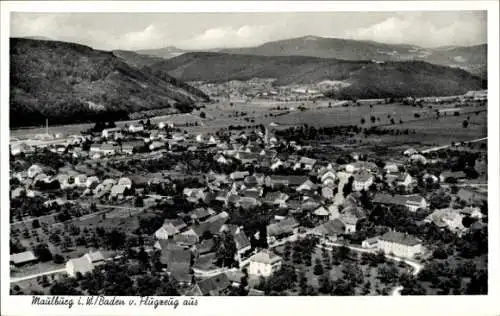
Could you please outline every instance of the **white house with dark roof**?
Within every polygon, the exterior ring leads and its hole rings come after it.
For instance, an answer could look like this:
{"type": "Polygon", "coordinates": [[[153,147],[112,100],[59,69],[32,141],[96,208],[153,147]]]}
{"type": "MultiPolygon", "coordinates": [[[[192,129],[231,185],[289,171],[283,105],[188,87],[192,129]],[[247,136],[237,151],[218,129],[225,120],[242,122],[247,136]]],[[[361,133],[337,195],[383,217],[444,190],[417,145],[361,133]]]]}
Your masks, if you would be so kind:
{"type": "Polygon", "coordinates": [[[414,258],[417,254],[422,253],[422,242],[418,239],[411,235],[404,233],[393,231],[389,231],[380,237],[377,243],[377,248],[387,254],[393,254],[396,256],[406,258],[414,258]]]}
{"type": "Polygon", "coordinates": [[[79,273],[83,274],[87,273],[92,272],[95,267],[96,266],[104,263],[104,258],[98,250],[97,252],[92,252],[88,253],[81,257],[68,260],[66,264],[66,270],[67,274],[71,277],[75,277],[79,273]]]}
{"type": "Polygon", "coordinates": [[[280,269],[282,265],[282,258],[271,251],[266,249],[254,255],[250,258],[250,262],[248,272],[251,275],[267,277],[271,276],[272,274],[280,269]]]}
{"type": "Polygon", "coordinates": [[[367,171],[366,170],[362,170],[354,175],[353,188],[354,191],[368,190],[369,188],[373,183],[373,175],[367,171]]]}

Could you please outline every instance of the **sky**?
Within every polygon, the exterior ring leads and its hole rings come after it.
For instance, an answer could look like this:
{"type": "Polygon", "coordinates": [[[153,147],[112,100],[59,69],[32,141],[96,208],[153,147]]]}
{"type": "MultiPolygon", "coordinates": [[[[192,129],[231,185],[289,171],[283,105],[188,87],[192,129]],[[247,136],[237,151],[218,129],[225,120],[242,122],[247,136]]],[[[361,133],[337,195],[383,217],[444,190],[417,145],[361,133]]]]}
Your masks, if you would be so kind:
{"type": "Polygon", "coordinates": [[[266,42],[309,35],[362,40],[368,40],[396,44],[402,43],[428,47],[455,45],[468,46],[487,42],[486,11],[428,11],[426,12],[342,12],[296,13],[289,12],[273,13],[89,13],[11,13],[10,37],[39,36],[57,40],[79,43],[98,49],[107,50],[123,49],[128,50],[150,49],[171,46],[188,49],[230,48],[256,46],[266,42]]]}

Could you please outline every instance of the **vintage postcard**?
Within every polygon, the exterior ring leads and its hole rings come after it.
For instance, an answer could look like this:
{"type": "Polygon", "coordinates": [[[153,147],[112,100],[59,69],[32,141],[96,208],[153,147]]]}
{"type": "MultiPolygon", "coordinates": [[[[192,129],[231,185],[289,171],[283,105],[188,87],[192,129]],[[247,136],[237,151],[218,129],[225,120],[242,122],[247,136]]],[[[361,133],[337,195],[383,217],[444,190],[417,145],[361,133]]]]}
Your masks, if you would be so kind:
{"type": "Polygon", "coordinates": [[[498,2],[268,2],[25,2],[2,2],[2,113],[1,117],[2,261],[2,315],[128,315],[148,314],[268,315],[337,314],[494,315],[500,313],[493,300],[498,294],[499,194],[498,2]]]}

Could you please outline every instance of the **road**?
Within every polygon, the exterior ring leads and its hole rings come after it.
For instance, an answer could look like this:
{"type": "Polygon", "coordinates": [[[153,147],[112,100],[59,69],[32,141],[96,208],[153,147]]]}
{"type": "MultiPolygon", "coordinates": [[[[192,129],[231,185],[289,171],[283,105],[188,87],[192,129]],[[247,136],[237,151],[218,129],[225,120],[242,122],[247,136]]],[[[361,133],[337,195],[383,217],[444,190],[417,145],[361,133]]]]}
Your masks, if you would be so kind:
{"type": "Polygon", "coordinates": [[[35,274],[30,275],[21,277],[10,278],[10,283],[14,283],[23,281],[28,280],[39,277],[39,276],[50,275],[58,273],[66,273],[66,269],[65,268],[61,268],[61,269],[52,270],[35,274]]]}
{"type": "MultiPolygon", "coordinates": [[[[429,148],[421,151],[421,153],[427,153],[435,151],[437,151],[448,148],[454,146],[452,144],[441,146],[429,148]]],[[[478,142],[482,141],[487,140],[487,137],[483,137],[485,138],[481,138],[468,141],[460,142],[461,144],[465,144],[478,142]]]]}

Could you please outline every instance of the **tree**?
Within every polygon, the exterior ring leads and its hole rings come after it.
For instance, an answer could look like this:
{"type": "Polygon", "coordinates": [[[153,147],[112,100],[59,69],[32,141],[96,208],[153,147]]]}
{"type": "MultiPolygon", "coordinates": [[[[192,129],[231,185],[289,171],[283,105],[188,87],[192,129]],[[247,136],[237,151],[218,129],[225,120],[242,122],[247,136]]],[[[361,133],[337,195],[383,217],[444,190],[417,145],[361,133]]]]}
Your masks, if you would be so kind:
{"type": "Polygon", "coordinates": [[[316,275],[318,276],[323,274],[324,273],[324,269],[322,264],[320,260],[320,259],[317,258],[315,261],[315,264],[313,270],[314,275],[316,275]]]}
{"type": "Polygon", "coordinates": [[[319,279],[319,289],[318,289],[320,293],[327,294],[331,293],[333,286],[332,281],[331,281],[329,272],[327,270],[319,279]]]}
{"type": "Polygon", "coordinates": [[[470,123],[466,120],[465,119],[462,123],[462,127],[465,128],[467,128],[469,124],[470,123]]]}
{"type": "Polygon", "coordinates": [[[216,264],[225,267],[230,266],[234,263],[234,259],[237,251],[236,244],[233,237],[228,232],[224,232],[220,237],[216,239],[216,254],[215,256],[216,260],[216,264]]]}
{"type": "Polygon", "coordinates": [[[362,119],[360,121],[362,125],[364,125],[366,121],[364,118],[360,118],[362,119]]]}
{"type": "Polygon", "coordinates": [[[200,118],[203,118],[203,120],[206,116],[205,112],[200,112],[200,118]]]}
{"type": "Polygon", "coordinates": [[[35,229],[40,228],[40,223],[38,219],[34,219],[32,223],[32,228],[35,229]]]}
{"type": "Polygon", "coordinates": [[[53,257],[53,262],[56,264],[60,264],[64,263],[64,258],[63,256],[59,254],[55,254],[53,257]]]}
{"type": "Polygon", "coordinates": [[[35,246],[34,251],[35,256],[42,262],[46,262],[52,260],[52,254],[49,249],[47,244],[37,244],[39,245],[35,246]]]}

